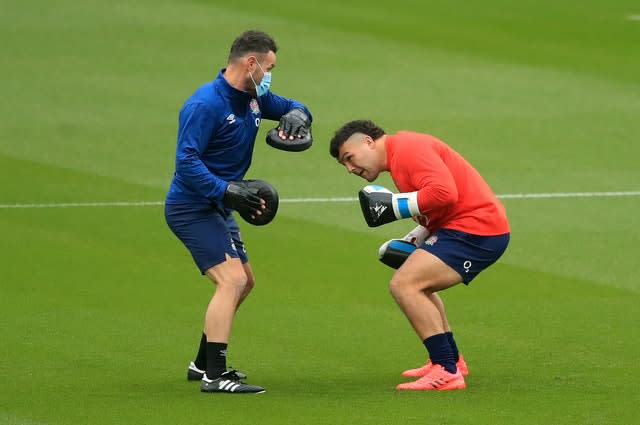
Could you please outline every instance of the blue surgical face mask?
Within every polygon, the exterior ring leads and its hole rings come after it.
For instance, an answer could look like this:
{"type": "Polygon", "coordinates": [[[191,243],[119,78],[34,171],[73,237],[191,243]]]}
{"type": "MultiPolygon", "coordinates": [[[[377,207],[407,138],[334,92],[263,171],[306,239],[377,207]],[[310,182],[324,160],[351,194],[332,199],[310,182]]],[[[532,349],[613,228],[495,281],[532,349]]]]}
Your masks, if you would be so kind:
{"type": "Polygon", "coordinates": [[[259,62],[255,61],[263,72],[263,78],[258,86],[255,81],[251,73],[250,72],[250,77],[256,89],[256,93],[258,97],[265,95],[270,89],[271,81],[271,72],[265,72],[259,62]]]}

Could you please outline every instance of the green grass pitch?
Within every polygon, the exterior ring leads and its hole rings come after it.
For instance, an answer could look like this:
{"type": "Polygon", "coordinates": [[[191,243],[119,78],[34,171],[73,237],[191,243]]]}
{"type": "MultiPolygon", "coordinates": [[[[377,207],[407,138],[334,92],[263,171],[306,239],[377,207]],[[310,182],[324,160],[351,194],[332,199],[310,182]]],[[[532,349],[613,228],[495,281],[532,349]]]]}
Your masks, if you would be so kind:
{"type": "Polygon", "coordinates": [[[0,135],[0,424],[410,424],[624,424],[637,422],[639,391],[640,297],[637,274],[639,253],[640,127],[640,10],[637,1],[502,1],[472,2],[328,0],[321,2],[115,1],[3,2],[0,15],[2,101],[0,135]],[[242,226],[258,285],[234,322],[229,361],[268,391],[260,396],[204,395],[184,378],[199,339],[203,312],[214,287],[198,274],[187,252],[167,229],[160,206],[173,169],[177,113],[186,96],[223,67],[232,38],[248,27],[273,33],[280,47],[272,90],[305,101],[314,112],[314,147],[303,154],[278,152],[261,142],[272,123],[263,122],[249,176],[271,181],[284,199],[354,196],[364,181],[346,174],[328,154],[327,143],[335,129],[349,119],[372,118],[390,132],[407,128],[438,135],[472,161],[499,194],[602,192],[637,192],[630,196],[503,199],[512,223],[512,242],[504,258],[467,287],[456,287],[443,294],[456,336],[470,368],[466,391],[429,393],[395,393],[401,370],[423,363],[426,352],[387,292],[391,272],[375,260],[379,243],[412,227],[405,221],[371,230],[366,227],[355,202],[282,204],[276,221],[264,228],[242,226]],[[9,205],[156,201],[148,206],[13,207],[9,205]]]}

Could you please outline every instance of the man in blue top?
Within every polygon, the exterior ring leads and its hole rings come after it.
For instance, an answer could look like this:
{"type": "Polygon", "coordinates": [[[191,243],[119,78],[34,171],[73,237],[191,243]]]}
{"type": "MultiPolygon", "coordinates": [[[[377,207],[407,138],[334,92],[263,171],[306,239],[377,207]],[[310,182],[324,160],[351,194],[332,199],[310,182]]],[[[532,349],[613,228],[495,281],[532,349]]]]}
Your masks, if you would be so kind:
{"type": "Polygon", "coordinates": [[[196,358],[188,367],[188,380],[201,380],[201,392],[261,393],[264,388],[240,382],[247,376],[235,370],[227,370],[226,353],[233,319],[239,306],[248,295],[255,284],[255,278],[236,222],[231,213],[235,209],[244,216],[258,217],[265,211],[265,201],[248,189],[243,179],[250,166],[257,132],[262,119],[279,120],[278,133],[282,143],[293,142],[308,135],[312,116],[306,106],[297,101],[279,96],[270,91],[271,73],[276,64],[277,45],[269,35],[260,31],[246,31],[235,39],[230,50],[227,67],[221,70],[216,79],[200,87],[184,104],[180,112],[176,154],[175,173],[165,201],[165,218],[170,228],[189,250],[201,272],[216,284],[216,290],[206,310],[204,328],[196,358]]]}

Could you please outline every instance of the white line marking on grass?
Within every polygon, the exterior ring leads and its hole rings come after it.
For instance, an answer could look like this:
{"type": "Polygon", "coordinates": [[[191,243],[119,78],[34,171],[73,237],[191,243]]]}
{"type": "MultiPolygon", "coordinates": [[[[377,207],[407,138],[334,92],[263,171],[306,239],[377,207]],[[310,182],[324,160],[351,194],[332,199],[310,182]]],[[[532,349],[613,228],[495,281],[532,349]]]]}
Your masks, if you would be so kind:
{"type": "Polygon", "coordinates": [[[501,199],[540,199],[563,198],[583,198],[606,197],[640,196],[640,191],[620,191],[616,192],[587,192],[543,193],[508,194],[496,195],[501,199]]]}
{"type": "MultiPolygon", "coordinates": [[[[161,201],[114,201],[112,202],[80,202],[58,203],[41,203],[19,204],[0,204],[0,209],[28,209],[51,208],[70,208],[93,207],[132,207],[161,206],[165,203],[161,201]]],[[[565,198],[584,198],[607,197],[617,197],[640,196],[640,191],[616,191],[614,192],[572,192],[538,193],[502,194],[497,196],[501,199],[542,199],[565,198]]],[[[280,203],[327,203],[354,202],[359,199],[356,197],[310,197],[306,198],[295,198],[281,199],[280,203]]]]}
{"type": "MultiPolygon", "coordinates": [[[[564,198],[580,198],[603,197],[613,197],[636,196],[640,196],[640,191],[619,191],[615,192],[568,192],[546,193],[531,193],[509,194],[500,194],[496,196],[501,199],[541,199],[564,198]]],[[[284,199],[279,202],[286,203],[315,203],[338,202],[350,202],[357,201],[358,197],[347,197],[337,198],[300,198],[284,199]]]]}
{"type": "Polygon", "coordinates": [[[279,201],[282,203],[328,203],[347,202],[351,202],[359,200],[357,197],[327,197],[325,198],[295,198],[283,199],[279,201]]]}
{"type": "Polygon", "coordinates": [[[640,15],[635,14],[633,15],[629,15],[626,17],[628,21],[629,20],[636,21],[640,21],[640,15]]]}
{"type": "Polygon", "coordinates": [[[160,206],[165,203],[161,201],[114,201],[112,202],[82,202],[60,203],[25,204],[0,204],[0,209],[26,209],[49,208],[68,208],[91,207],[126,207],[149,206],[160,206]]]}

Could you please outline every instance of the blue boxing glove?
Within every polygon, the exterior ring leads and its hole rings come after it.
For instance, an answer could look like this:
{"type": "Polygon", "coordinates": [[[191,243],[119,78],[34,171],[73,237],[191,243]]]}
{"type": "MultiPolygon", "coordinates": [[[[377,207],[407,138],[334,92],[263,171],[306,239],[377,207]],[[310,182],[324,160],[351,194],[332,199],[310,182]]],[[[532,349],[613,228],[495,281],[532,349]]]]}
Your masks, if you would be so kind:
{"type": "Polygon", "coordinates": [[[368,185],[359,191],[358,195],[363,215],[369,227],[375,227],[401,219],[408,218],[420,215],[417,199],[417,192],[402,193],[396,194],[381,186],[375,185],[368,185]]]}
{"type": "Polygon", "coordinates": [[[379,260],[384,264],[392,268],[397,269],[403,264],[410,254],[411,255],[417,248],[413,243],[400,239],[391,239],[383,244],[379,249],[379,260]]]}
{"type": "Polygon", "coordinates": [[[428,230],[422,226],[418,226],[401,239],[392,239],[381,245],[378,252],[379,260],[384,264],[397,270],[413,252],[425,241],[429,234],[428,230]]]}

